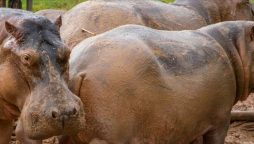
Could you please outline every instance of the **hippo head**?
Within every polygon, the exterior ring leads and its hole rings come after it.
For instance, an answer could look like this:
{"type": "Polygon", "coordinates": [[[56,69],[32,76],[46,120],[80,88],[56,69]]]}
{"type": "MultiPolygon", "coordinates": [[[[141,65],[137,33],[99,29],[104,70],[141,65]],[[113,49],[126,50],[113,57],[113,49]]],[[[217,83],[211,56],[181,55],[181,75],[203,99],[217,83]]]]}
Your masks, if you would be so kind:
{"type": "Polygon", "coordinates": [[[254,20],[254,15],[253,6],[250,2],[249,0],[176,0],[176,3],[186,5],[191,7],[194,9],[206,20],[207,24],[211,24],[220,22],[225,21],[245,20],[254,20]]]}
{"type": "Polygon", "coordinates": [[[254,20],[253,9],[252,5],[249,0],[225,0],[226,3],[225,6],[219,2],[222,0],[218,0],[220,1],[216,4],[218,5],[222,8],[221,11],[221,15],[223,20],[254,20]],[[226,9],[227,6],[229,9],[228,11],[224,10],[226,9]]]}
{"type": "MultiPolygon", "coordinates": [[[[5,26],[6,32],[8,32],[10,36],[6,41],[2,49],[7,56],[5,64],[12,71],[6,72],[7,77],[12,77],[13,82],[12,89],[8,91],[18,91],[14,89],[18,89],[20,93],[17,92],[16,97],[12,97],[16,101],[15,105],[21,110],[21,123],[27,136],[32,139],[44,139],[56,135],[67,134],[71,135],[83,128],[84,114],[83,106],[81,100],[70,91],[67,86],[68,74],[68,61],[70,53],[61,40],[59,33],[59,29],[61,24],[61,18],[58,18],[54,24],[44,17],[34,16],[21,20],[16,24],[6,21],[5,26]]],[[[8,101],[13,101],[9,99],[8,101]]]]}
{"type": "Polygon", "coordinates": [[[230,19],[231,20],[254,20],[253,12],[253,8],[249,0],[232,0],[233,4],[229,2],[231,7],[231,15],[229,15],[234,18],[230,19]]]}

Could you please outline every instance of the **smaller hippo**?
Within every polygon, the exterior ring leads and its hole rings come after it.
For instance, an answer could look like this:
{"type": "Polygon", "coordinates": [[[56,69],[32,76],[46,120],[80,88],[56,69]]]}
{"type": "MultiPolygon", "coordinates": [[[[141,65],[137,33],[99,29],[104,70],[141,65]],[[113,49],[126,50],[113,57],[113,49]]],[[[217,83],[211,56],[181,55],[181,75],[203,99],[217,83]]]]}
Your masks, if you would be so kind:
{"type": "Polygon", "coordinates": [[[0,143],[5,144],[9,142],[12,132],[12,122],[20,116],[20,122],[22,125],[24,133],[28,138],[39,140],[58,135],[65,134],[72,135],[84,127],[85,122],[83,105],[80,99],[69,90],[67,85],[68,81],[68,61],[70,53],[69,49],[65,46],[60,37],[59,31],[61,24],[61,16],[53,23],[43,16],[39,16],[32,13],[19,10],[0,8],[0,80],[0,143]]]}
{"type": "Polygon", "coordinates": [[[152,143],[161,144],[184,144],[197,143],[203,136],[203,143],[208,144],[224,144],[225,137],[230,123],[230,114],[233,104],[239,100],[245,100],[254,87],[254,74],[253,70],[254,66],[254,22],[248,21],[239,21],[235,22],[225,22],[207,26],[197,30],[181,31],[167,31],[157,30],[142,26],[134,25],[127,25],[119,27],[105,33],[86,39],[76,46],[73,50],[70,57],[70,76],[72,89],[74,93],[80,97],[85,106],[86,120],[86,128],[73,138],[78,143],[89,143],[95,138],[111,144],[127,143],[138,144],[152,143]]]}

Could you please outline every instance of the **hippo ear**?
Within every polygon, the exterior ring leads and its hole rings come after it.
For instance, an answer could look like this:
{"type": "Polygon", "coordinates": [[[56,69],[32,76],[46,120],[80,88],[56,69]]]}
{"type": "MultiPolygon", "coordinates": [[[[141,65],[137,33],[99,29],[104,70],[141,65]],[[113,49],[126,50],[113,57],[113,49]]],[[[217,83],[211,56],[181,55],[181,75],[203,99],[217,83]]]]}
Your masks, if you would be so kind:
{"type": "Polygon", "coordinates": [[[13,25],[7,21],[6,20],[5,25],[6,31],[9,33],[18,40],[20,40],[22,38],[22,34],[21,30],[13,25]]]}
{"type": "Polygon", "coordinates": [[[55,21],[54,23],[57,28],[58,31],[60,31],[60,28],[62,24],[62,16],[59,16],[55,21]]]}

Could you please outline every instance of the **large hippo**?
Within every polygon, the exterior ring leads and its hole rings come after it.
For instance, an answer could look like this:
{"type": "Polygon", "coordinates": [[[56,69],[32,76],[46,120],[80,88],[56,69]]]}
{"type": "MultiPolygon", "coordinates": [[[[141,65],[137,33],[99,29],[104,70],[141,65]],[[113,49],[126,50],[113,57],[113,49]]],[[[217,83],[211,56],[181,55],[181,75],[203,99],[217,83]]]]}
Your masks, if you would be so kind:
{"type": "Polygon", "coordinates": [[[124,24],[134,24],[143,25],[157,29],[173,30],[196,29],[206,25],[229,20],[253,20],[253,12],[249,0],[177,0],[172,4],[166,4],[159,1],[151,0],[89,0],[76,6],[63,15],[63,25],[60,32],[63,39],[70,48],[72,48],[77,44],[84,39],[104,32],[124,24]]]}
{"type": "Polygon", "coordinates": [[[84,40],[73,49],[70,58],[70,76],[72,88],[75,94],[80,97],[85,106],[86,120],[86,129],[82,131],[74,138],[77,143],[88,143],[94,138],[100,139],[107,143],[113,144],[126,143],[139,144],[143,143],[176,144],[188,144],[203,136],[205,144],[223,144],[230,121],[230,112],[233,105],[236,101],[245,99],[254,87],[253,63],[254,45],[254,22],[238,21],[240,22],[227,22],[211,25],[197,30],[187,31],[166,31],[158,30],[136,25],[128,25],[117,28],[105,33],[84,40]]]}
{"type": "Polygon", "coordinates": [[[57,20],[56,19],[60,16],[61,16],[66,12],[64,10],[60,10],[50,9],[44,9],[46,10],[42,10],[35,12],[35,13],[46,17],[53,22],[57,20]]]}
{"type": "Polygon", "coordinates": [[[51,136],[65,134],[70,135],[83,128],[84,121],[84,114],[83,105],[79,98],[72,93],[67,87],[68,73],[68,62],[70,51],[64,44],[61,39],[59,33],[59,28],[61,24],[61,18],[57,19],[54,24],[44,17],[27,12],[1,8],[0,13],[1,17],[0,22],[0,100],[0,144],[7,144],[10,139],[12,131],[12,121],[20,116],[21,122],[24,129],[24,133],[30,138],[35,139],[43,139],[51,136]]]}

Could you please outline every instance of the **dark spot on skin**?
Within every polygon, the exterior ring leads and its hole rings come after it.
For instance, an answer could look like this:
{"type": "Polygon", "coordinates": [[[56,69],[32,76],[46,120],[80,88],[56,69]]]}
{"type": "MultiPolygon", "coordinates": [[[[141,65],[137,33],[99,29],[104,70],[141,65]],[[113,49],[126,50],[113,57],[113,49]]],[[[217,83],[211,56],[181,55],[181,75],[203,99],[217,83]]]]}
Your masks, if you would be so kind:
{"type": "Polygon", "coordinates": [[[198,51],[193,48],[188,48],[189,46],[184,47],[183,45],[178,45],[176,41],[175,45],[174,43],[165,45],[166,46],[161,45],[162,47],[156,50],[159,54],[156,55],[158,60],[167,72],[171,73],[175,75],[181,75],[190,74],[196,71],[196,70],[205,66],[210,62],[212,57],[218,57],[215,55],[218,55],[217,52],[209,48],[203,47],[199,50],[198,51]],[[185,50],[180,50],[183,49],[185,50]]]}

